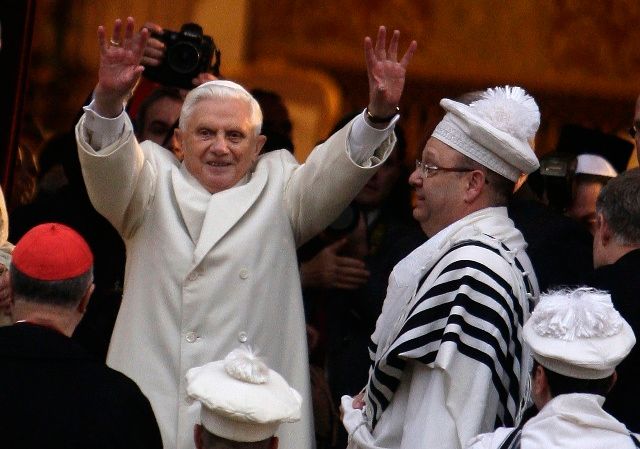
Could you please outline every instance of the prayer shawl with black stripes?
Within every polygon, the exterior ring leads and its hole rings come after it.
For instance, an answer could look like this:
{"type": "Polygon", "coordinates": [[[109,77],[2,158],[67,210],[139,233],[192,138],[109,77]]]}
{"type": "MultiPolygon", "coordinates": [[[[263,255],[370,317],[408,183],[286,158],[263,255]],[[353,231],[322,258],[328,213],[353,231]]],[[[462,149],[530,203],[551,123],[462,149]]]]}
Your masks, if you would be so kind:
{"type": "Polygon", "coordinates": [[[425,447],[436,444],[440,447],[460,447],[471,437],[500,425],[511,425],[515,422],[531,362],[528,351],[522,346],[522,326],[528,318],[538,294],[537,282],[525,252],[526,242],[507,216],[505,208],[490,208],[475,212],[444,229],[396,265],[390,277],[386,300],[372,337],[373,364],[366,392],[366,405],[362,423],[354,427],[353,413],[344,423],[351,436],[351,447],[425,447]],[[405,402],[422,402],[407,412],[405,402]]]}

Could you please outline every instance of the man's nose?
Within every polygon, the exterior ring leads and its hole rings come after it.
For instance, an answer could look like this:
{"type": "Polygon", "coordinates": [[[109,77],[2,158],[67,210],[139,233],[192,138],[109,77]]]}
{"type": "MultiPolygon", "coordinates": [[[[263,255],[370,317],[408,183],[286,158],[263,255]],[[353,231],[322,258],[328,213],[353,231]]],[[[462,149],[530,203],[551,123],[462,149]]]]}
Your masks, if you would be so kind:
{"type": "Polygon", "coordinates": [[[228,152],[228,149],[226,141],[224,134],[220,133],[217,133],[213,139],[212,141],[211,148],[214,152],[219,153],[224,153],[228,152]]]}
{"type": "Polygon", "coordinates": [[[410,185],[414,186],[418,186],[422,185],[423,178],[419,168],[416,167],[410,175],[408,181],[410,185]]]}

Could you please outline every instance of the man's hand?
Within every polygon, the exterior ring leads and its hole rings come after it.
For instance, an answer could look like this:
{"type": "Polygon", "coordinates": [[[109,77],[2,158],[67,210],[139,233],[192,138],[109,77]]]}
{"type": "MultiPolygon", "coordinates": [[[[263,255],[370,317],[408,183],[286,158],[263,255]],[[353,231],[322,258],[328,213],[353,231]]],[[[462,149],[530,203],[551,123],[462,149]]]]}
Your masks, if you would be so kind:
{"type": "Polygon", "coordinates": [[[354,409],[358,409],[362,410],[364,408],[365,404],[364,398],[365,392],[365,390],[362,390],[359,394],[353,397],[352,406],[354,409]]]}
{"type": "Polygon", "coordinates": [[[353,290],[357,289],[366,283],[370,275],[364,262],[360,259],[338,255],[339,251],[349,242],[346,238],[333,243],[325,248],[307,262],[302,263],[300,270],[303,287],[318,287],[327,289],[334,288],[349,290],[353,290]]]}
{"type": "Polygon", "coordinates": [[[406,69],[415,52],[418,43],[413,40],[402,58],[398,63],[398,46],[400,35],[398,30],[394,30],[388,49],[386,49],[386,29],[383,25],[379,27],[375,48],[370,37],[366,37],[364,41],[365,56],[369,83],[369,97],[368,112],[377,117],[390,117],[394,115],[397,109],[405,83],[406,69]]]}
{"type": "MultiPolygon", "coordinates": [[[[152,66],[154,67],[160,65],[165,56],[166,48],[165,44],[160,40],[150,35],[150,36],[144,49],[143,55],[140,63],[145,66],[152,66]]],[[[163,28],[159,25],[152,22],[145,22],[142,29],[147,29],[149,32],[162,35],[164,32],[163,28]]]]}
{"type": "Polygon", "coordinates": [[[116,117],[122,112],[124,104],[130,95],[145,67],[141,66],[141,61],[149,34],[148,30],[143,28],[140,33],[134,33],[134,18],[128,17],[126,23],[124,33],[122,29],[123,25],[120,19],[115,20],[111,38],[107,39],[105,30],[103,26],[98,27],[98,37],[100,52],[99,80],[94,93],[96,112],[105,117],[116,117]]]}

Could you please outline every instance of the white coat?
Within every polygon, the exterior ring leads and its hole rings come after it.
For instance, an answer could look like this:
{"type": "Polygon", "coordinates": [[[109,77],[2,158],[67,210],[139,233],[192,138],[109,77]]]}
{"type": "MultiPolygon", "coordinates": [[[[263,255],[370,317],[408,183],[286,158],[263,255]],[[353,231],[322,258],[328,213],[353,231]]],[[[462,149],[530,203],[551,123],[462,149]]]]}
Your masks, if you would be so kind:
{"type": "MultiPolygon", "coordinates": [[[[159,423],[165,448],[193,448],[193,428],[199,407],[188,400],[185,390],[185,374],[188,369],[222,358],[241,343],[246,343],[259,350],[267,363],[301,393],[306,402],[301,422],[280,427],[281,448],[311,448],[313,439],[306,337],[296,247],[328,225],[346,206],[375,171],[355,164],[347,154],[349,124],[313,151],[305,164],[299,165],[289,153],[283,150],[261,156],[246,181],[211,196],[168,151],[149,142],[138,145],[127,117],[115,142],[96,152],[89,143],[97,117],[88,111],[78,123],[76,133],[83,173],[88,192],[95,208],[114,225],[125,241],[127,254],[123,300],[113,333],[107,361],[109,365],[131,377],[149,398],[159,423]]],[[[396,140],[391,134],[368,163],[374,165],[387,157],[396,140]]]]}

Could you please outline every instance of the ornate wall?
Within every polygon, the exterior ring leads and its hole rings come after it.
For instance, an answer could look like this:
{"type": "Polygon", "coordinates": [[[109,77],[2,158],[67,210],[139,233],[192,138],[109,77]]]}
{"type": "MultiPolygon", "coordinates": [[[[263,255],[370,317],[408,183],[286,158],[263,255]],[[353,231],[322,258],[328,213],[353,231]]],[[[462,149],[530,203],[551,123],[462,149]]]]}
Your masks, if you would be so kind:
{"type": "Polygon", "coordinates": [[[32,110],[48,132],[67,125],[94,83],[97,60],[95,49],[95,31],[99,23],[111,23],[114,17],[130,14],[140,19],[152,20],[174,30],[190,19],[206,24],[205,30],[213,35],[223,49],[223,67],[262,58],[278,58],[299,66],[320,69],[334,77],[342,88],[345,111],[366,105],[366,81],[362,47],[362,36],[375,33],[379,23],[402,30],[404,47],[410,38],[418,40],[419,49],[410,69],[408,87],[402,106],[405,123],[414,142],[440,116],[437,99],[492,85],[521,84],[538,98],[543,114],[543,132],[539,141],[540,152],[552,149],[559,128],[563,123],[574,122],[620,132],[630,124],[635,98],[640,89],[640,4],[635,0],[604,0],[593,2],[578,0],[544,0],[533,2],[526,0],[447,0],[329,0],[178,1],[169,3],[159,0],[114,0],[110,2],[95,2],[87,0],[50,0],[38,3],[31,86],[32,110]],[[227,15],[219,13],[220,3],[225,5],[227,15]]]}
{"type": "Polygon", "coordinates": [[[274,3],[265,0],[253,2],[253,23],[249,46],[251,56],[278,55],[308,64],[318,65],[333,74],[343,87],[349,106],[362,105],[366,98],[364,71],[361,44],[362,36],[374,33],[380,23],[403,31],[405,46],[410,38],[419,41],[419,49],[410,69],[410,81],[404,103],[409,128],[417,134],[437,120],[440,113],[436,105],[439,98],[493,85],[516,84],[525,87],[538,98],[543,114],[543,127],[539,142],[540,149],[543,153],[553,147],[560,126],[570,121],[622,133],[630,124],[635,98],[640,91],[640,29],[640,3],[632,0],[609,0],[594,2],[575,0],[552,0],[532,2],[525,0],[440,1],[430,0],[361,1],[287,0],[274,3]]]}

